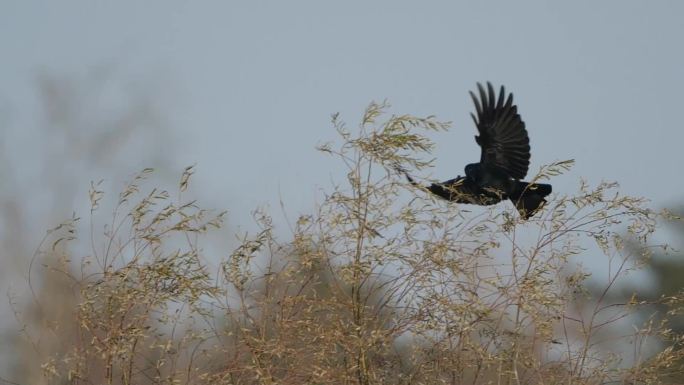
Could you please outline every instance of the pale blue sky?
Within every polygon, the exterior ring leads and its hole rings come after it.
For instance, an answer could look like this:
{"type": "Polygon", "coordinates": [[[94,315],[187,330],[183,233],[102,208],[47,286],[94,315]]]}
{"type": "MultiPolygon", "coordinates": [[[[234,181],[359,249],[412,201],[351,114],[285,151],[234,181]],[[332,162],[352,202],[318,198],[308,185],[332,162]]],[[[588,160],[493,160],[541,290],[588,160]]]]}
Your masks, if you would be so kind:
{"type": "MultiPolygon", "coordinates": [[[[467,114],[473,109],[467,92],[479,81],[490,80],[513,91],[532,140],[532,170],[555,160],[573,158],[578,162],[572,172],[552,181],[555,191],[574,190],[581,175],[596,183],[603,178],[620,181],[625,192],[650,197],[658,207],[683,201],[682,162],[684,158],[682,116],[684,81],[684,1],[553,1],[439,2],[380,1],[367,2],[263,1],[76,1],[42,2],[0,0],[0,108],[5,151],[20,178],[32,178],[31,165],[43,161],[30,153],[37,143],[46,139],[37,134],[36,76],[42,73],[77,78],[91,76],[99,66],[113,68],[115,79],[128,87],[155,88],[168,126],[174,130],[178,150],[168,168],[174,171],[197,162],[197,191],[215,207],[229,208],[237,224],[244,221],[255,206],[269,204],[276,209],[280,193],[293,214],[309,211],[319,188],[328,188],[331,180],[345,180],[335,162],[314,150],[316,144],[336,137],[329,123],[330,114],[339,111],[351,126],[369,101],[389,99],[395,113],[432,114],[455,123],[452,131],[432,136],[437,141],[435,178],[444,179],[463,173],[463,165],[479,158],[479,149],[472,138],[476,131],[467,114]]],[[[140,138],[136,148],[157,146],[154,135],[140,138]]],[[[84,194],[90,180],[111,177],[84,173],[81,183],[84,194]]],[[[131,156],[128,173],[146,166],[131,156]]],[[[107,99],[97,107],[107,112],[107,99]]]]}
{"type": "Polygon", "coordinates": [[[0,244],[5,264],[0,266],[0,281],[24,289],[30,253],[48,229],[74,211],[87,217],[89,181],[105,178],[116,194],[124,177],[151,165],[176,178],[185,165],[197,163],[194,190],[205,206],[229,210],[228,232],[252,228],[250,213],[256,206],[270,206],[276,218],[281,217],[278,201],[282,197],[289,217],[310,212],[332,180],[345,182],[345,173],[336,161],[314,150],[315,145],[337,137],[330,125],[330,113],[339,112],[352,127],[370,100],[389,100],[396,114],[432,115],[455,124],[450,132],[434,134],[436,165],[430,176],[443,180],[463,173],[463,166],[480,158],[473,136],[476,132],[468,114],[473,108],[468,93],[478,81],[491,81],[513,91],[531,138],[533,173],[543,164],[574,157],[577,165],[570,173],[551,180],[556,193],[575,192],[580,176],[595,184],[602,179],[619,181],[626,193],[649,197],[657,208],[684,203],[683,152],[684,54],[684,0],[542,1],[204,1],[153,0],[0,1],[0,200],[3,218],[23,217],[23,221],[0,221],[0,244]],[[63,79],[68,98],[76,133],[98,132],[87,140],[51,134],[41,103],[38,78],[63,79]],[[156,112],[127,143],[125,156],[100,158],[95,164],[82,161],[89,154],[108,150],[95,146],[102,131],[104,144],[118,133],[120,111],[139,99],[152,104],[156,112]]]}

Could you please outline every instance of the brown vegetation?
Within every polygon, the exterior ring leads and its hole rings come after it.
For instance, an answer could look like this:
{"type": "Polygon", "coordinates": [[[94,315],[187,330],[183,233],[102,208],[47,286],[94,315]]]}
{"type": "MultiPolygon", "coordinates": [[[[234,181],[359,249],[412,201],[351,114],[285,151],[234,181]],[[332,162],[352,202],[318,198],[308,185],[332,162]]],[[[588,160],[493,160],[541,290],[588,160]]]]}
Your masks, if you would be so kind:
{"type": "MultiPolygon", "coordinates": [[[[556,196],[532,221],[521,221],[512,206],[466,211],[471,207],[438,201],[406,184],[392,171],[397,168],[421,170],[431,165],[422,159],[433,145],[419,130],[440,130],[448,126],[431,117],[393,116],[382,122],[386,105],[370,104],[356,133],[351,133],[335,115],[333,121],[342,143],[322,145],[320,150],[337,157],[348,167],[347,181],[333,189],[311,215],[302,216],[293,224],[291,240],[278,239],[267,213],[255,212],[261,231],[244,237],[240,245],[219,263],[203,254],[201,233],[220,227],[223,214],[203,210],[183,196],[193,169],[185,169],[176,195],[143,187],[150,170],[143,171],[118,198],[118,206],[101,236],[93,225],[90,255],[72,255],[73,219],[52,231],[35,257],[33,273],[42,279],[27,310],[15,304],[26,342],[18,353],[18,368],[11,380],[24,384],[488,384],[548,384],[659,383],[679,371],[681,337],[668,330],[668,316],[680,311],[681,297],[661,298],[671,312],[652,322],[628,330],[618,325],[643,304],[636,297],[628,303],[609,303],[607,294],[633,269],[643,267],[647,255],[633,255],[633,248],[624,247],[624,237],[645,245],[660,215],[645,206],[645,200],[621,195],[616,184],[606,182],[592,188],[583,182],[576,194],[556,196]],[[576,256],[593,252],[589,242],[599,246],[596,258],[605,258],[609,267],[602,295],[592,297],[584,287],[589,274],[574,263],[576,256]],[[654,354],[646,350],[652,340],[664,347],[654,354]],[[613,351],[620,343],[630,345],[629,355],[613,351]]],[[[535,181],[559,174],[572,165],[565,160],[541,169],[535,181]]],[[[93,184],[90,221],[98,224],[98,203],[107,197],[93,184]]]]}

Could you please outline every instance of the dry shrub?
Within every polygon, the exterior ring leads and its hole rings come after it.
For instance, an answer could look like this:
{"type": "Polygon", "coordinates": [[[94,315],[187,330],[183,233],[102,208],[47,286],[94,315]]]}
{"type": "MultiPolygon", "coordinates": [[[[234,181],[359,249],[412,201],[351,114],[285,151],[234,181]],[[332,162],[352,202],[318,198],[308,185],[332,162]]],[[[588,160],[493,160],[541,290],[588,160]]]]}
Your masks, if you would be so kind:
{"type": "MultiPolygon", "coordinates": [[[[55,290],[36,291],[34,307],[43,308],[42,323],[28,320],[24,329],[28,342],[21,375],[32,383],[117,384],[548,384],[658,383],[681,372],[681,337],[668,330],[668,318],[681,308],[681,297],[662,298],[671,311],[644,325],[623,327],[641,303],[636,297],[629,303],[607,303],[607,294],[632,270],[646,266],[647,255],[632,256],[634,248],[624,248],[625,237],[645,246],[661,214],[649,209],[643,199],[621,195],[613,182],[592,187],[582,181],[578,193],[555,196],[546,208],[529,222],[521,221],[512,207],[476,208],[439,201],[405,183],[393,170],[398,168],[424,170],[431,162],[422,160],[433,146],[420,130],[443,130],[449,126],[432,117],[392,116],[382,121],[387,105],[372,103],[365,112],[359,130],[353,134],[336,115],[332,119],[342,143],[321,145],[320,150],[336,157],[348,167],[347,181],[331,191],[312,214],[299,217],[287,242],[277,238],[268,213],[254,212],[261,231],[243,237],[239,246],[214,268],[202,251],[200,234],[220,225],[223,213],[213,214],[182,198],[193,169],[185,169],[176,199],[163,191],[142,192],[142,183],[149,170],[140,174],[119,197],[118,207],[102,238],[93,235],[90,255],[70,261],[68,243],[75,236],[69,223],[52,233],[38,259],[44,263],[44,283],[51,274],[68,278],[67,300],[53,298],[55,290]],[[604,294],[593,298],[584,287],[589,274],[576,263],[579,257],[601,258],[607,266],[604,294]],[[57,317],[46,303],[57,300],[69,309],[57,317]],[[40,336],[49,334],[59,342],[47,344],[40,336]],[[30,368],[41,368],[40,377],[30,368]]],[[[534,180],[549,178],[570,169],[572,161],[561,161],[542,168],[534,180]]],[[[94,184],[91,191],[92,217],[103,195],[94,184]]]]}

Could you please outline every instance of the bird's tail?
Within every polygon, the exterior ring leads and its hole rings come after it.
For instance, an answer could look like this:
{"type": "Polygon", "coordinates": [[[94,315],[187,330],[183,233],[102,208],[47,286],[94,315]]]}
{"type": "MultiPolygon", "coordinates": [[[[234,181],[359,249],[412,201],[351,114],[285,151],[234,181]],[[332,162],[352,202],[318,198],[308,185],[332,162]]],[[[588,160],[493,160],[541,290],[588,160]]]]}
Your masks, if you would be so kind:
{"type": "Polygon", "coordinates": [[[394,166],[395,171],[401,174],[405,175],[405,176],[409,183],[416,187],[423,187],[423,186],[414,180],[406,170],[402,167],[398,165],[394,166]]]}
{"type": "Polygon", "coordinates": [[[514,192],[509,197],[516,207],[520,214],[524,219],[528,219],[531,217],[547,202],[544,198],[552,193],[552,186],[549,184],[541,184],[522,182],[518,182],[514,192]]]}

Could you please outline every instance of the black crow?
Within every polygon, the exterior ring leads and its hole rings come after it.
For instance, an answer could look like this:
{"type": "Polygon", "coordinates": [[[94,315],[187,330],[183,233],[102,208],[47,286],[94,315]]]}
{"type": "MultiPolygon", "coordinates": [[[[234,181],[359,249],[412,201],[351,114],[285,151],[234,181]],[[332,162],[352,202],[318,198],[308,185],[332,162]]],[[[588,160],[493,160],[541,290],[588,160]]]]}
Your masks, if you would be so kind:
{"type": "MultiPolygon", "coordinates": [[[[480,162],[468,164],[465,168],[465,175],[443,182],[433,184],[426,189],[444,199],[460,203],[483,205],[492,205],[509,198],[514,204],[523,218],[528,219],[546,203],[545,197],[552,192],[552,185],[537,183],[531,184],[520,180],[527,176],[530,160],[530,148],[528,134],[514,104],[512,92],[505,99],[505,88],[501,86],[498,99],[491,84],[487,81],[487,91],[478,82],[479,98],[472,92],[469,92],[475,104],[476,114],[470,113],[479,132],[474,138],[481,148],[480,162]]],[[[416,186],[421,186],[406,173],[408,181],[416,186]]]]}

